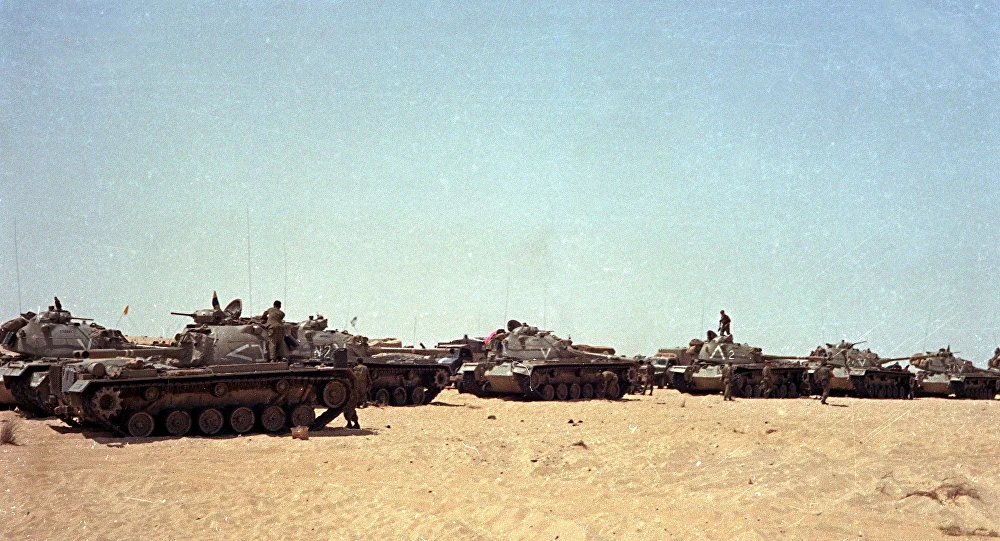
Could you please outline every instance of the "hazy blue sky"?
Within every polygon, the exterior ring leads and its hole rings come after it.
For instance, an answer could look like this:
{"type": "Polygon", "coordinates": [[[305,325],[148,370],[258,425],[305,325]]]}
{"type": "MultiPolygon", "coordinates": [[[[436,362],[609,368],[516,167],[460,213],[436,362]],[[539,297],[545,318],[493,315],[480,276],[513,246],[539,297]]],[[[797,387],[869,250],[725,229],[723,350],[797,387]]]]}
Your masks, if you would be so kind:
{"type": "Polygon", "coordinates": [[[400,2],[228,3],[67,2],[60,4],[2,1],[0,19],[0,315],[46,306],[55,293],[74,313],[132,333],[173,334],[188,321],[167,313],[207,307],[213,289],[225,300],[239,296],[257,313],[279,297],[293,320],[321,311],[339,328],[356,314],[360,333],[429,342],[490,332],[511,316],[632,355],[680,344],[716,325],[720,307],[733,316],[736,338],[776,353],[804,353],[822,341],[863,340],[885,356],[949,344],[980,365],[999,342],[1000,256],[1000,7],[997,2],[760,2],[752,9],[739,2],[400,2]],[[248,284],[248,230],[253,286],[248,284]]]}

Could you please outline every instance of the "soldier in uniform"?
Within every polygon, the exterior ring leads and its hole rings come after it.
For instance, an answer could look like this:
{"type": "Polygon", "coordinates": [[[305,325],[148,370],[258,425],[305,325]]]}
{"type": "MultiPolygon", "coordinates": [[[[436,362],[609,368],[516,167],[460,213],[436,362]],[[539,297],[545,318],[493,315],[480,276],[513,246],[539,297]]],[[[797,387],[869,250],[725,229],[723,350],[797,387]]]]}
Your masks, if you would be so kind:
{"type": "Polygon", "coordinates": [[[362,406],[367,400],[370,387],[370,373],[368,367],[359,363],[352,370],[355,377],[355,386],[352,394],[344,408],[344,416],[348,423],[346,428],[361,429],[356,408],[362,406]]]}
{"type": "Polygon", "coordinates": [[[732,363],[726,363],[722,369],[722,377],[724,385],[724,401],[733,401],[732,390],[733,390],[735,375],[735,371],[732,363]]]}
{"type": "Polygon", "coordinates": [[[618,382],[618,376],[613,371],[605,371],[601,372],[601,382],[599,390],[599,395],[602,397],[608,397],[608,394],[618,382]]]}
{"type": "Polygon", "coordinates": [[[994,353],[994,355],[988,363],[989,368],[996,369],[1000,369],[1000,347],[997,347],[994,353]]]}
{"type": "Polygon", "coordinates": [[[720,336],[732,335],[730,328],[731,322],[731,318],[726,314],[724,310],[720,310],[719,332],[720,336]]]}
{"type": "Polygon", "coordinates": [[[655,368],[652,361],[647,361],[644,367],[645,371],[644,378],[645,379],[642,394],[645,395],[647,390],[649,391],[649,395],[652,396],[655,382],[655,368]]]}
{"type": "Polygon", "coordinates": [[[815,371],[815,376],[821,387],[822,391],[821,400],[820,398],[821,404],[827,404],[827,399],[830,393],[833,375],[833,371],[826,360],[822,360],[819,368],[815,371]]]}
{"type": "Polygon", "coordinates": [[[762,397],[769,397],[774,387],[774,378],[771,361],[767,361],[762,371],[760,387],[762,397]]]}
{"type": "Polygon", "coordinates": [[[266,310],[262,316],[264,322],[264,326],[267,331],[269,359],[273,362],[281,361],[284,357],[284,337],[285,333],[284,324],[284,313],[281,309],[281,301],[275,300],[272,307],[266,310]]]}

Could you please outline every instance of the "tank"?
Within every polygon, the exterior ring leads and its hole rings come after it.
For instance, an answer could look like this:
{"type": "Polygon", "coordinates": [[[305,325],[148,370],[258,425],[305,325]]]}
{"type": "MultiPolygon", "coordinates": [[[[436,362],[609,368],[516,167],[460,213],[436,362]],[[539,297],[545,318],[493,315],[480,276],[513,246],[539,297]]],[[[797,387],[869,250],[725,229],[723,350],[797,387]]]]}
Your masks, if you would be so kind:
{"type": "Polygon", "coordinates": [[[52,414],[51,408],[46,405],[44,398],[48,393],[47,367],[51,363],[73,358],[74,351],[93,348],[112,349],[142,348],[129,342],[119,330],[109,329],[95,323],[89,318],[77,318],[63,308],[57,296],[54,303],[48,310],[38,314],[28,312],[6,322],[0,328],[0,344],[2,348],[0,359],[0,405],[11,406],[16,405],[29,414],[46,416],[52,414]]]}
{"type": "Polygon", "coordinates": [[[724,390],[722,371],[725,364],[733,363],[736,380],[732,395],[747,398],[762,398],[762,378],[764,366],[770,363],[775,382],[770,398],[796,398],[802,395],[807,387],[807,366],[794,361],[808,359],[803,357],[768,355],[763,354],[761,348],[734,342],[731,335],[719,337],[710,332],[708,341],[692,340],[687,348],[675,348],[665,350],[678,356],[678,362],[669,368],[670,386],[684,393],[705,393],[720,392],[724,390]]]}
{"type": "Polygon", "coordinates": [[[822,387],[815,377],[815,372],[825,359],[832,369],[831,393],[867,398],[912,398],[914,386],[914,375],[897,363],[910,357],[889,358],[883,359],[869,349],[861,351],[856,346],[865,342],[851,342],[842,341],[838,344],[828,344],[816,348],[810,355],[809,365],[809,379],[813,393],[818,394],[822,387]]]}
{"type": "Polygon", "coordinates": [[[195,434],[214,435],[226,430],[239,434],[255,431],[278,432],[290,426],[312,426],[315,430],[326,425],[343,411],[356,383],[351,369],[318,362],[268,361],[263,354],[265,347],[262,329],[251,326],[199,325],[180,333],[174,347],[162,348],[154,353],[143,351],[133,356],[124,356],[120,350],[91,350],[78,353],[76,362],[51,364],[48,373],[49,379],[60,384],[50,392],[55,413],[68,422],[95,425],[123,435],[146,437],[158,432],[171,436],[195,434]],[[315,414],[317,408],[327,409],[317,418],[315,414]]]}
{"type": "Polygon", "coordinates": [[[916,383],[916,394],[923,396],[935,396],[977,399],[994,399],[1000,389],[1000,372],[992,369],[982,369],[974,366],[972,362],[956,356],[949,348],[942,348],[935,352],[928,352],[913,355],[910,359],[911,370],[915,371],[916,383]]]}
{"type": "MultiPolygon", "coordinates": [[[[360,363],[368,367],[371,380],[369,400],[382,405],[419,405],[431,402],[450,382],[453,372],[448,365],[443,365],[439,359],[444,356],[453,354],[457,348],[425,348],[405,347],[396,339],[374,339],[340,330],[329,330],[327,318],[318,314],[300,322],[286,322],[286,356],[289,361],[308,364],[329,364],[350,367],[360,363]]],[[[187,313],[171,312],[176,315],[191,317],[195,322],[189,327],[194,329],[204,326],[239,327],[263,329],[260,317],[243,318],[240,299],[235,299],[224,309],[220,309],[217,298],[213,295],[213,308],[187,313]]],[[[253,349],[252,356],[261,360],[266,358],[266,341],[261,333],[261,350],[253,349]]]]}
{"type": "Polygon", "coordinates": [[[561,339],[552,333],[512,320],[508,324],[508,332],[494,335],[488,340],[489,352],[483,356],[463,363],[456,377],[456,386],[459,391],[484,396],[511,395],[532,399],[553,400],[605,398],[619,399],[638,382],[638,364],[635,360],[607,353],[608,349],[602,349],[603,353],[591,352],[592,347],[575,345],[568,339],[561,339]],[[602,375],[605,371],[615,375],[606,385],[602,375]]]}

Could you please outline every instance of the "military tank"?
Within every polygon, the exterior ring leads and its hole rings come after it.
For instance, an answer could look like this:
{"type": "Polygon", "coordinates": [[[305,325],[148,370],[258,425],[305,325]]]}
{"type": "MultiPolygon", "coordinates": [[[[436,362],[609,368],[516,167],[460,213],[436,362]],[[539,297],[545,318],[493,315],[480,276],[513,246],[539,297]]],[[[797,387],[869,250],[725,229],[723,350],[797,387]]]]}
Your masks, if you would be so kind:
{"type": "Polygon", "coordinates": [[[824,359],[832,368],[831,393],[867,398],[912,398],[914,385],[914,376],[897,363],[910,357],[887,358],[883,359],[869,349],[861,350],[855,347],[863,342],[847,342],[842,340],[839,344],[827,343],[825,348],[821,345],[811,353],[808,363],[811,389],[815,395],[823,387],[815,377],[815,373],[824,359]],[[885,366],[890,363],[896,363],[891,366],[885,366]]]}
{"type": "Polygon", "coordinates": [[[724,390],[722,371],[726,364],[733,364],[736,381],[733,390],[733,395],[748,398],[762,398],[762,377],[765,366],[769,363],[775,381],[769,397],[778,398],[798,398],[807,386],[807,367],[794,361],[808,359],[804,357],[769,355],[763,354],[761,348],[734,342],[731,335],[717,336],[711,331],[706,342],[695,338],[687,348],[666,349],[678,357],[678,362],[668,369],[670,386],[686,394],[720,392],[724,390]]]}
{"type": "Polygon", "coordinates": [[[574,345],[571,340],[560,338],[549,332],[512,320],[508,324],[508,332],[491,336],[487,344],[489,349],[487,355],[463,363],[456,376],[456,386],[459,391],[483,396],[514,395],[545,400],[589,399],[600,398],[619,399],[638,382],[638,364],[635,360],[611,354],[603,347],[600,354],[592,351],[593,347],[574,345]],[[613,376],[606,382],[604,378],[606,372],[613,376]]]}
{"type": "Polygon", "coordinates": [[[935,352],[928,352],[913,355],[910,359],[910,366],[916,373],[916,394],[923,396],[936,396],[975,399],[994,399],[1000,390],[1000,372],[990,369],[982,369],[974,366],[972,362],[958,357],[949,348],[942,348],[935,352]]]}
{"type": "MultiPolygon", "coordinates": [[[[442,365],[440,358],[461,350],[462,346],[431,348],[405,347],[396,339],[370,339],[364,336],[352,334],[346,331],[328,329],[328,320],[319,314],[301,322],[286,322],[286,356],[289,361],[306,364],[330,364],[347,367],[361,363],[368,367],[371,381],[369,400],[381,405],[419,405],[430,402],[450,383],[452,372],[448,365],[442,365]]],[[[194,321],[190,328],[206,325],[246,327],[260,328],[263,322],[259,317],[243,318],[240,299],[235,299],[224,309],[220,308],[217,297],[213,295],[213,308],[187,313],[171,312],[176,315],[191,317],[194,321]]],[[[252,356],[263,360],[266,356],[266,341],[262,350],[253,349],[252,356]]]]}
{"type": "Polygon", "coordinates": [[[258,325],[220,325],[194,324],[178,335],[172,347],[128,352],[119,350],[91,349],[77,352],[75,362],[54,363],[48,367],[48,379],[59,384],[51,386],[49,399],[57,416],[67,421],[96,425],[115,432],[136,437],[148,437],[158,430],[169,436],[182,436],[193,433],[215,435],[226,429],[241,435],[259,429],[266,432],[278,432],[289,426],[311,426],[316,429],[326,425],[340,414],[350,397],[355,384],[353,372],[346,366],[336,366],[320,360],[272,362],[265,357],[266,345],[263,328],[258,325]],[[327,408],[316,418],[316,408],[327,408]]]}
{"type": "Polygon", "coordinates": [[[73,358],[73,351],[92,348],[113,349],[141,349],[142,347],[129,342],[119,330],[109,329],[95,323],[89,318],[73,317],[69,310],[64,310],[57,296],[48,310],[40,313],[28,312],[6,322],[0,328],[0,344],[4,352],[0,357],[0,404],[8,406],[16,405],[29,414],[44,416],[54,413],[47,401],[49,381],[47,375],[47,366],[73,358]]]}

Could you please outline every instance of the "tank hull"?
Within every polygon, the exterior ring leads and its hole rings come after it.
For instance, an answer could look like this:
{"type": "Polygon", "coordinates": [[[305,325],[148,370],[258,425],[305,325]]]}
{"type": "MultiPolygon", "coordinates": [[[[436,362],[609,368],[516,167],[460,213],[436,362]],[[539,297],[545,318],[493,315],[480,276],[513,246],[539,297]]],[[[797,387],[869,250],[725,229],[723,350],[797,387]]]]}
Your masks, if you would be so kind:
{"type": "MultiPolygon", "coordinates": [[[[833,376],[831,380],[831,394],[864,398],[896,398],[901,399],[912,398],[914,386],[914,375],[904,370],[876,368],[853,368],[849,369],[841,366],[835,366],[833,370],[833,376]]],[[[822,386],[815,376],[816,365],[809,369],[810,390],[812,394],[819,395],[822,391],[822,386]]]]}
{"type": "Polygon", "coordinates": [[[54,363],[49,366],[46,375],[49,385],[48,403],[55,414],[69,422],[93,425],[124,435],[143,437],[157,434],[177,437],[198,434],[212,435],[222,432],[246,433],[256,431],[276,432],[295,425],[312,425],[315,429],[332,420],[342,412],[352,394],[355,381],[350,369],[277,363],[230,364],[199,368],[145,367],[131,369],[112,364],[108,371],[115,376],[94,377],[85,363],[54,363]],[[319,408],[326,410],[317,421],[315,410],[319,408]]]}
{"type": "Polygon", "coordinates": [[[371,379],[370,400],[380,405],[402,406],[427,404],[450,384],[452,375],[449,367],[438,362],[435,358],[405,354],[378,354],[360,361],[368,367],[371,379]]]}
{"type": "Polygon", "coordinates": [[[916,376],[916,393],[920,396],[929,396],[950,397],[970,399],[994,399],[1000,390],[1000,375],[995,376],[990,374],[980,375],[960,375],[956,376],[938,373],[937,374],[921,373],[916,376]]]}
{"type": "MultiPolygon", "coordinates": [[[[807,368],[799,365],[776,365],[771,367],[774,378],[773,390],[765,396],[763,381],[763,364],[734,364],[734,374],[735,384],[732,391],[735,397],[752,398],[797,398],[805,392],[806,384],[807,368]]],[[[674,366],[669,369],[671,387],[685,393],[694,394],[723,392],[725,386],[722,375],[722,366],[715,364],[703,364],[699,363],[685,366],[674,366]]]]}
{"type": "Polygon", "coordinates": [[[456,386],[460,392],[466,392],[482,396],[520,396],[528,399],[551,400],[571,400],[600,398],[619,399],[638,382],[638,364],[629,360],[615,361],[592,361],[574,362],[561,360],[553,361],[521,361],[506,359],[497,360],[462,364],[456,377],[456,386]],[[618,382],[608,386],[604,384],[602,372],[613,372],[618,382]]]}

